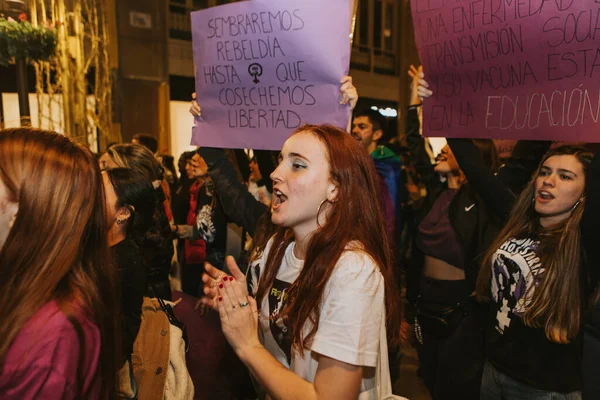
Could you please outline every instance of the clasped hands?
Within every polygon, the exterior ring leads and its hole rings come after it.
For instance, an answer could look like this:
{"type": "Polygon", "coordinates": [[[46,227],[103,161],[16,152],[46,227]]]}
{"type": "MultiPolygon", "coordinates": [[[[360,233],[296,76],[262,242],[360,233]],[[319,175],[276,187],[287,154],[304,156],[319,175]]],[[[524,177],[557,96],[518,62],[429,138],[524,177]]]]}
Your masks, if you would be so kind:
{"type": "Polygon", "coordinates": [[[220,317],[223,333],[238,356],[246,349],[255,346],[260,346],[258,335],[258,307],[255,299],[248,294],[245,275],[241,272],[233,257],[229,256],[225,260],[231,276],[207,263],[205,265],[205,272],[202,277],[205,295],[202,299],[202,303],[218,311],[220,317]]]}

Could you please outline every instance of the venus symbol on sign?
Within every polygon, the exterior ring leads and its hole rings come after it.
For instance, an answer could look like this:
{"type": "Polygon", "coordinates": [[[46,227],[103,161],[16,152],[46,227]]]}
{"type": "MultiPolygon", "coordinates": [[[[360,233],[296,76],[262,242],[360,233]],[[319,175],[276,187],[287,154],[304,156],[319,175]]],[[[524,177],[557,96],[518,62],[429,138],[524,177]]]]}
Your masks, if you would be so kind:
{"type": "Polygon", "coordinates": [[[254,77],[253,82],[256,84],[260,82],[258,78],[260,76],[262,76],[263,70],[262,66],[258,63],[254,63],[249,65],[248,69],[248,73],[252,76],[254,77]]]}

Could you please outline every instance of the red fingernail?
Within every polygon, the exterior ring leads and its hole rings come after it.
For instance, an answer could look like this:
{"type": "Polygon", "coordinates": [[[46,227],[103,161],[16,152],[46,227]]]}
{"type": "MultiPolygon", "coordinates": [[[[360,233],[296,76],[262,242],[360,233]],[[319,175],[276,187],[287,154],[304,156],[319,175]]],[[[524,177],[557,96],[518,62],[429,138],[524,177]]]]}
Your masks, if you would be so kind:
{"type": "Polygon", "coordinates": [[[218,299],[220,303],[223,299],[221,296],[220,296],[218,299]]]}
{"type": "Polygon", "coordinates": [[[219,284],[219,288],[222,289],[224,287],[223,284],[219,284]]]}
{"type": "Polygon", "coordinates": [[[234,280],[234,277],[231,276],[230,278],[229,276],[229,280],[232,281],[234,280]]]}

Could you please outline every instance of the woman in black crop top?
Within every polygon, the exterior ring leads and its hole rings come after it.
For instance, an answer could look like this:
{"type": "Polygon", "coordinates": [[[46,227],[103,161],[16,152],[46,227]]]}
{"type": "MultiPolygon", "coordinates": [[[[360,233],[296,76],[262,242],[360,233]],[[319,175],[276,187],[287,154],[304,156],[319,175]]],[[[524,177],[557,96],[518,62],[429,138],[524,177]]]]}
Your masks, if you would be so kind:
{"type": "Polygon", "coordinates": [[[486,360],[481,391],[481,399],[580,399],[582,387],[582,317],[592,288],[596,287],[597,274],[587,268],[597,257],[592,238],[600,224],[600,215],[592,205],[600,199],[600,158],[579,147],[565,146],[549,151],[544,157],[534,177],[516,200],[512,192],[483,164],[476,148],[470,140],[448,139],[471,185],[486,205],[507,223],[485,254],[477,284],[477,297],[490,303],[486,333],[486,360]]]}
{"type": "MultiPolygon", "coordinates": [[[[475,289],[475,282],[480,262],[477,256],[485,250],[500,228],[470,187],[451,149],[447,145],[442,151],[435,166],[431,164],[420,130],[419,118],[417,113],[419,72],[415,68],[409,73],[413,78],[413,91],[407,119],[407,138],[411,157],[416,169],[427,188],[427,194],[417,218],[418,225],[411,268],[421,273],[415,330],[419,343],[417,347],[420,363],[419,372],[434,399],[477,399],[484,364],[483,347],[484,316],[471,295],[475,289]]],[[[498,166],[498,159],[492,140],[481,140],[476,143],[485,156],[487,166],[493,170],[498,166]]]]}

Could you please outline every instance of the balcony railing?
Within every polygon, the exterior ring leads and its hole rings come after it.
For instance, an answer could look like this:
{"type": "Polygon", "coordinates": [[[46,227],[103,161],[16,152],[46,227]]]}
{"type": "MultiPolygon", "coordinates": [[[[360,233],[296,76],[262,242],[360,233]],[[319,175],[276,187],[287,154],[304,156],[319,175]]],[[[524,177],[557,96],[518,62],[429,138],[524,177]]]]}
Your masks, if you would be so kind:
{"type": "Polygon", "coordinates": [[[379,74],[394,75],[398,75],[397,61],[397,56],[395,53],[364,45],[353,44],[351,55],[351,68],[379,74]]]}

